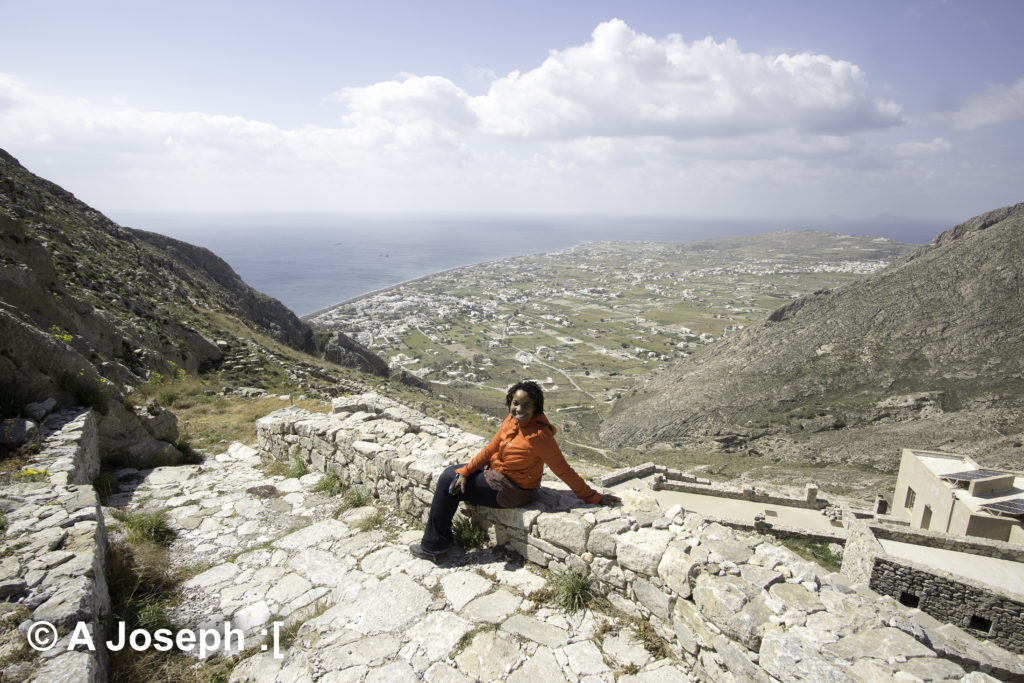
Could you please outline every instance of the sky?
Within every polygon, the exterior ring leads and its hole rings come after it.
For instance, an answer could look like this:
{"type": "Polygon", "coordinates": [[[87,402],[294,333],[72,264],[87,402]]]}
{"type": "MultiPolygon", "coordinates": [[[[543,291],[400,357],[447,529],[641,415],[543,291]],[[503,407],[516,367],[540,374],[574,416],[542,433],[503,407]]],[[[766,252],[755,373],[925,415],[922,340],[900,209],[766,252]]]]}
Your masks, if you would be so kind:
{"type": "Polygon", "coordinates": [[[61,0],[0,0],[0,145],[34,173],[56,182],[108,216],[134,212],[331,212],[429,214],[647,215],[698,218],[872,217],[890,215],[954,224],[989,209],[1024,201],[1024,6],[1019,0],[806,2],[581,1],[347,2],[179,1],[168,3],[61,0]]]}

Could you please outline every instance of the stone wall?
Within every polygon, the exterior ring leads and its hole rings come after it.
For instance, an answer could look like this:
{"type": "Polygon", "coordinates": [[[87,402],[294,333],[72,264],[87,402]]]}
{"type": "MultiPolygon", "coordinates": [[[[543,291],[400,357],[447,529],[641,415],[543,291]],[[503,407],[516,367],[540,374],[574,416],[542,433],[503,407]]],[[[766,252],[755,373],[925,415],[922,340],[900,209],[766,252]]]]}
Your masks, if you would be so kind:
{"type": "Polygon", "coordinates": [[[904,561],[899,561],[879,556],[875,562],[869,587],[879,592],[896,597],[903,603],[912,602],[922,611],[941,621],[958,626],[979,637],[988,639],[1013,652],[1024,653],[1024,601],[951,575],[904,561]]]}
{"type": "MultiPolygon", "coordinates": [[[[1022,659],[942,625],[836,573],[828,573],[760,534],[737,531],[677,507],[664,511],[650,495],[623,490],[624,506],[612,508],[584,504],[556,480],[545,480],[536,501],[520,509],[468,508],[468,514],[489,533],[490,540],[539,565],[558,571],[569,569],[586,572],[615,608],[650,623],[656,633],[706,681],[887,680],[900,673],[926,680],[958,679],[970,672],[988,671],[1004,679],[1024,680],[1022,659]]],[[[287,408],[258,420],[258,447],[269,457],[301,460],[318,469],[335,472],[348,484],[363,485],[383,501],[424,520],[436,480],[446,465],[469,460],[486,441],[374,394],[336,399],[331,416],[287,408]]]]}
{"type": "Polygon", "coordinates": [[[41,430],[41,449],[33,464],[0,493],[0,505],[6,519],[5,552],[0,560],[0,604],[5,619],[22,619],[14,640],[4,643],[4,647],[17,648],[26,642],[29,625],[45,620],[57,628],[61,638],[56,646],[41,654],[38,661],[19,664],[25,671],[6,671],[15,679],[37,665],[31,680],[49,683],[56,681],[103,681],[108,677],[105,648],[91,653],[84,645],[68,652],[68,644],[77,623],[86,623],[95,643],[103,643],[103,621],[111,612],[105,573],[107,540],[100,502],[90,481],[99,472],[96,419],[92,412],[67,411],[47,417],[41,430]]]}
{"type": "Polygon", "coordinates": [[[804,498],[794,498],[773,494],[752,486],[745,486],[738,488],[706,483],[694,477],[692,481],[673,480],[671,476],[672,470],[668,470],[662,479],[657,476],[652,486],[655,490],[660,489],[768,504],[772,504],[805,509],[822,509],[828,505],[827,501],[817,499],[817,488],[809,484],[804,498]]]}
{"type": "Polygon", "coordinates": [[[870,583],[874,562],[877,557],[885,554],[883,548],[874,535],[871,528],[867,522],[848,514],[844,511],[844,522],[847,532],[847,539],[844,545],[843,559],[841,570],[842,574],[855,582],[866,585],[870,583]]]}
{"type": "Polygon", "coordinates": [[[871,529],[876,538],[950,550],[1018,562],[1024,562],[1024,545],[976,537],[956,536],[939,532],[878,524],[872,524],[871,529]]]}

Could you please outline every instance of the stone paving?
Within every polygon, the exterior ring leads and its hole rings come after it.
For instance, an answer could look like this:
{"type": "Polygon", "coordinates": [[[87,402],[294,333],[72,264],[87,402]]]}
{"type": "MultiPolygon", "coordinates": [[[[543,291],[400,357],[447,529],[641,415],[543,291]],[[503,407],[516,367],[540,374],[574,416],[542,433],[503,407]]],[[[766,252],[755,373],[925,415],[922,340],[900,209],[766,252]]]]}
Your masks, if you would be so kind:
{"type": "Polygon", "coordinates": [[[259,453],[246,446],[235,444],[203,465],[117,471],[121,492],[110,502],[131,509],[168,508],[171,524],[178,534],[170,549],[176,563],[209,567],[182,585],[183,603],[170,615],[181,627],[221,629],[225,620],[244,632],[246,648],[263,641],[269,649],[243,661],[233,670],[232,681],[545,680],[590,681],[690,681],[696,679],[676,660],[651,655],[630,627],[608,615],[590,610],[567,614],[530,598],[547,583],[539,570],[525,567],[494,550],[454,551],[439,565],[413,557],[406,547],[422,533],[391,511],[364,506],[337,513],[341,498],[311,491],[323,475],[317,472],[297,478],[265,475],[259,468],[259,453]],[[273,656],[275,621],[284,629],[301,623],[292,643],[273,656]]]}

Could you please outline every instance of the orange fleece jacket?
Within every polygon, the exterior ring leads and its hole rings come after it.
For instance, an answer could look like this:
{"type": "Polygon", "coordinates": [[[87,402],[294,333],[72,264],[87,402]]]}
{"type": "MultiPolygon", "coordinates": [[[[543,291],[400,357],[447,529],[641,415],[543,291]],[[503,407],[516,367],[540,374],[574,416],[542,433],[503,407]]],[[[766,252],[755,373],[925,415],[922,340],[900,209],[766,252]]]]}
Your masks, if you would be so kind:
{"type": "Polygon", "coordinates": [[[566,461],[554,437],[556,428],[548,422],[544,414],[535,414],[526,424],[518,425],[510,413],[506,418],[492,440],[466,465],[456,470],[458,474],[467,476],[487,466],[500,472],[521,488],[534,489],[540,486],[543,469],[545,464],[582,500],[591,503],[599,503],[603,496],[588,486],[566,461]]]}

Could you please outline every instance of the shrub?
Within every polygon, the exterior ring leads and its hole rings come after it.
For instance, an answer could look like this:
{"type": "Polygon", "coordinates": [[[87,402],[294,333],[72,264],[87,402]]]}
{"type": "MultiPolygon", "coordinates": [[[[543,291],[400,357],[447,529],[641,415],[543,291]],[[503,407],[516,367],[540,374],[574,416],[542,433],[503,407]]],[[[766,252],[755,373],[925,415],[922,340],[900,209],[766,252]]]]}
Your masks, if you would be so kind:
{"type": "Polygon", "coordinates": [[[105,414],[106,410],[108,397],[106,391],[107,380],[100,377],[95,378],[91,380],[85,376],[85,372],[82,368],[76,375],[69,372],[60,372],[57,377],[57,384],[59,388],[71,396],[78,405],[94,408],[99,412],[105,414]]]}
{"type": "Polygon", "coordinates": [[[64,344],[70,344],[73,339],[73,335],[56,325],[51,325],[50,330],[50,334],[58,341],[64,344]]]}
{"type": "Polygon", "coordinates": [[[165,388],[158,391],[156,395],[156,400],[161,407],[172,408],[180,396],[179,392],[171,388],[165,388]]]}
{"type": "Polygon", "coordinates": [[[204,460],[204,456],[191,445],[191,440],[187,434],[183,434],[178,439],[174,445],[183,454],[182,464],[201,464],[204,460]]]}
{"type": "Polygon", "coordinates": [[[265,475],[269,477],[276,476],[283,476],[287,475],[289,468],[283,461],[275,459],[265,460],[262,464],[262,468],[265,475]]]}
{"type": "MultiPolygon", "coordinates": [[[[151,632],[159,627],[176,630],[168,617],[167,610],[176,601],[175,588],[183,577],[181,570],[172,570],[167,549],[149,540],[141,540],[134,542],[114,541],[108,546],[106,575],[111,601],[111,619],[125,621],[127,629],[144,628],[151,632]]],[[[117,683],[144,680],[156,683],[189,680],[227,680],[231,667],[225,672],[223,663],[216,659],[204,665],[198,665],[193,657],[177,651],[162,652],[153,649],[140,653],[125,647],[122,651],[110,653],[110,681],[117,683]]]]}
{"type": "Polygon", "coordinates": [[[467,549],[479,548],[484,546],[488,540],[486,531],[476,526],[471,519],[464,517],[459,517],[452,523],[452,533],[455,544],[467,549]]]}

